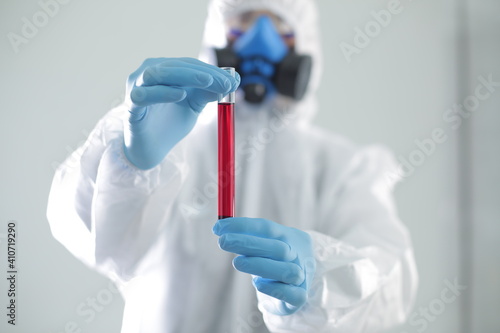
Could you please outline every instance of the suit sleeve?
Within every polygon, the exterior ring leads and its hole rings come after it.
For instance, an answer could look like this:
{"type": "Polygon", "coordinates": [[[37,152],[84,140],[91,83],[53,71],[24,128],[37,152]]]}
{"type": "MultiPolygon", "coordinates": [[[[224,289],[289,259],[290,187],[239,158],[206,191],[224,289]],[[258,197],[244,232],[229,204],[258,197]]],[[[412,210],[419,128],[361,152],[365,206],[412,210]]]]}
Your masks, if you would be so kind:
{"type": "Polygon", "coordinates": [[[123,126],[127,111],[119,107],[109,112],[97,125],[83,146],[78,149],[59,166],[54,176],[48,202],[47,215],[53,236],[74,255],[89,266],[115,280],[128,281],[146,268],[141,266],[143,259],[154,244],[160,229],[164,228],[171,205],[183,181],[182,147],[174,148],[160,165],[150,170],[140,170],[128,162],[123,152],[123,126]]]}
{"type": "Polygon", "coordinates": [[[271,297],[258,292],[259,308],[263,313],[266,324],[271,332],[378,332],[404,322],[410,312],[416,293],[418,280],[411,242],[408,232],[397,216],[392,191],[395,181],[398,177],[392,155],[382,147],[372,146],[363,149],[353,155],[341,176],[334,182],[328,182],[329,178],[325,176],[325,190],[320,202],[320,228],[307,231],[313,239],[317,268],[309,294],[308,303],[300,310],[291,316],[277,316],[266,312],[261,305],[265,302],[275,302],[271,297]]]}

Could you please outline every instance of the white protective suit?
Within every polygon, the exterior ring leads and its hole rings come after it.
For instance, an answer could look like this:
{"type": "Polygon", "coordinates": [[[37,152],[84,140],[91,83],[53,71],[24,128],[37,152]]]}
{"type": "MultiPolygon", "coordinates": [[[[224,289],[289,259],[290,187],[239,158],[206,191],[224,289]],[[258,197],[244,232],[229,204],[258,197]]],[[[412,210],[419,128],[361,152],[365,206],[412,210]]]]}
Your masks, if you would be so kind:
{"type": "Polygon", "coordinates": [[[288,316],[268,314],[259,304],[271,298],[255,291],[249,275],[236,271],[231,264],[234,255],[221,250],[211,229],[217,218],[217,138],[215,117],[207,117],[196,125],[195,129],[171,151],[160,165],[150,170],[139,170],[129,163],[122,150],[123,121],[127,121],[128,111],[122,106],[114,109],[100,121],[84,146],[75,151],[56,171],[49,199],[48,217],[53,235],[79,259],[113,279],[120,287],[125,303],[122,333],[163,333],[316,332],[376,332],[405,320],[415,296],[417,279],[410,238],[407,231],[398,219],[388,175],[396,165],[392,155],[381,146],[357,147],[344,138],[326,133],[308,122],[315,109],[314,93],[318,85],[321,66],[316,10],[312,0],[214,0],[210,4],[202,55],[208,60],[211,46],[225,46],[223,18],[238,11],[265,8],[281,16],[295,28],[297,53],[313,55],[314,68],[311,85],[304,100],[291,106],[279,101],[269,102],[257,109],[248,108],[237,95],[236,124],[236,157],[238,162],[236,180],[236,210],[238,216],[264,218],[308,232],[313,238],[317,268],[307,304],[296,313],[288,316]]]}

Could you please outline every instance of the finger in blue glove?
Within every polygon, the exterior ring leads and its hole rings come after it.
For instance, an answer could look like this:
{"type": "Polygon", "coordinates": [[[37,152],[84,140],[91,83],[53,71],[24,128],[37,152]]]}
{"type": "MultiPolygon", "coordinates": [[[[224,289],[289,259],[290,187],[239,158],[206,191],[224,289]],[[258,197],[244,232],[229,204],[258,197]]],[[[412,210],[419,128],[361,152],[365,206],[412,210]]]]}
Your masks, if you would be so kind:
{"type": "Polygon", "coordinates": [[[307,301],[307,296],[315,271],[315,261],[311,238],[308,233],[295,228],[285,226],[266,219],[237,217],[219,220],[213,228],[213,232],[219,236],[219,247],[226,251],[239,254],[233,261],[234,268],[242,272],[254,275],[253,284],[258,291],[282,301],[281,305],[275,314],[282,315],[287,315],[297,312],[307,301]]]}
{"type": "Polygon", "coordinates": [[[139,68],[130,75],[127,81],[126,98],[126,104],[130,113],[129,118],[124,127],[124,153],[128,160],[137,167],[141,169],[150,169],[159,164],[173,147],[183,139],[193,128],[200,113],[208,102],[217,100],[219,95],[233,91],[237,88],[240,82],[239,74],[234,78],[225,71],[217,67],[192,58],[157,58],[146,60],[139,68]]]}

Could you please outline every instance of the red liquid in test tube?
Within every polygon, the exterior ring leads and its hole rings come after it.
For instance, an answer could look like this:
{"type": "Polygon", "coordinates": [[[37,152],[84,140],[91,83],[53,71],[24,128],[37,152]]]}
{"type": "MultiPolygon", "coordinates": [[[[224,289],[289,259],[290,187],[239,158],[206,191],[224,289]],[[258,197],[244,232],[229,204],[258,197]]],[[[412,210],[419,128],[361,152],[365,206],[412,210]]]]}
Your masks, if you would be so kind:
{"type": "MultiPolygon", "coordinates": [[[[234,175],[235,161],[234,130],[234,108],[235,94],[233,92],[226,95],[219,96],[218,111],[218,219],[221,219],[235,216],[235,173],[234,175]]],[[[235,70],[231,67],[223,67],[222,69],[235,76],[235,70]]]]}

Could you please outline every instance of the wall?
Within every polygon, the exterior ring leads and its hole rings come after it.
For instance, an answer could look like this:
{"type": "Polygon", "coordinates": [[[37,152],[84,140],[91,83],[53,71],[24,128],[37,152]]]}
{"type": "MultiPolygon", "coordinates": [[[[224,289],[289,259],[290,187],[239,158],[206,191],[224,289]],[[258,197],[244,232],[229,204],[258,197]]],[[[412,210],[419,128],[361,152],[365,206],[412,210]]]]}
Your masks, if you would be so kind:
{"type": "MultiPolygon", "coordinates": [[[[340,46],[354,43],[357,27],[361,29],[376,23],[373,13],[389,7],[389,1],[323,1],[319,2],[325,56],[325,71],[319,96],[321,107],[316,122],[361,144],[379,142],[389,146],[406,166],[407,173],[396,192],[400,216],[412,234],[420,276],[420,287],[412,322],[390,332],[496,332],[500,327],[499,255],[494,245],[499,233],[499,176],[498,132],[500,93],[494,92],[457,127],[448,109],[474,95],[478,76],[500,78],[499,1],[401,0],[398,13],[348,60],[340,46]],[[441,300],[442,292],[456,281],[468,288],[447,304],[441,300]],[[446,139],[431,145],[432,133],[441,129],[446,139]],[[429,317],[421,313],[429,308],[429,317]]],[[[47,197],[55,165],[82,143],[99,117],[122,99],[125,79],[147,56],[197,56],[206,6],[206,0],[169,2],[165,1],[68,1],[40,28],[15,52],[8,38],[8,32],[21,33],[23,16],[31,20],[42,10],[37,0],[19,2],[0,1],[0,53],[2,108],[0,126],[1,185],[0,192],[0,259],[4,268],[6,224],[15,219],[18,225],[19,306],[17,331],[1,320],[0,332],[69,332],[76,326],[84,332],[119,332],[124,302],[104,278],[85,267],[52,238],[45,215],[47,197]],[[94,310],[88,305],[93,297],[100,302],[94,310]]],[[[0,279],[0,302],[5,302],[6,279],[0,279]]]]}

